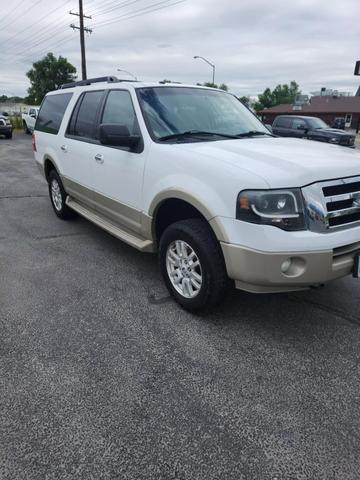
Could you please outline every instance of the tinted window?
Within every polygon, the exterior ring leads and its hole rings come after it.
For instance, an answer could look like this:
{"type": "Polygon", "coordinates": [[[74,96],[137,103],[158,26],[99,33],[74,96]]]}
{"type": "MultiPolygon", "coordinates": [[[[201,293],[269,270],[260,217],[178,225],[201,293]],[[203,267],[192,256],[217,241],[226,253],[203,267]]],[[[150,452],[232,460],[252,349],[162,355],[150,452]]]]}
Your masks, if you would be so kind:
{"type": "Polygon", "coordinates": [[[127,126],[131,135],[135,135],[139,134],[139,129],[136,116],[129,91],[114,90],[109,92],[106,102],[101,123],[113,123],[127,126]]]}
{"type": "Polygon", "coordinates": [[[295,129],[296,129],[301,126],[302,127],[306,128],[307,126],[306,122],[302,119],[296,118],[292,120],[292,128],[295,129]]]}
{"type": "Polygon", "coordinates": [[[35,128],[36,130],[46,132],[46,133],[57,134],[59,130],[65,111],[70,100],[72,96],[72,93],[65,93],[63,94],[49,95],[45,97],[39,112],[35,128]]]}
{"type": "Polygon", "coordinates": [[[275,126],[277,127],[290,128],[291,124],[291,119],[287,117],[280,117],[275,120],[275,126]]]}
{"type": "Polygon", "coordinates": [[[93,139],[97,138],[96,132],[98,111],[103,94],[103,91],[91,91],[83,94],[80,98],[76,107],[75,108],[71,119],[68,133],[72,135],[93,139]]]}

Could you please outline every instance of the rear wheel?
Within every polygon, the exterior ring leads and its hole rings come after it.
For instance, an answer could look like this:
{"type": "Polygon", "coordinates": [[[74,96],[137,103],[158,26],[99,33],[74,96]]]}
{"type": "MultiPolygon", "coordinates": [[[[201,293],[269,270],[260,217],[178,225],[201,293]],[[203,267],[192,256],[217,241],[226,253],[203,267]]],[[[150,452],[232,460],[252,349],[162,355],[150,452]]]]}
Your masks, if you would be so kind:
{"type": "Polygon", "coordinates": [[[23,129],[25,134],[30,134],[30,130],[29,130],[25,121],[23,123],[23,129]]]}
{"type": "Polygon", "coordinates": [[[60,178],[58,174],[55,170],[52,170],[49,175],[49,192],[51,203],[56,214],[59,218],[64,219],[69,219],[75,217],[75,212],[66,205],[66,199],[67,195],[65,191],[60,178]]]}
{"type": "Polygon", "coordinates": [[[224,261],[220,246],[212,231],[206,221],[201,219],[189,219],[174,223],[165,230],[160,240],[159,257],[160,265],[163,277],[169,292],[182,307],[191,311],[207,310],[219,303],[223,300],[227,288],[229,284],[224,261]]]}

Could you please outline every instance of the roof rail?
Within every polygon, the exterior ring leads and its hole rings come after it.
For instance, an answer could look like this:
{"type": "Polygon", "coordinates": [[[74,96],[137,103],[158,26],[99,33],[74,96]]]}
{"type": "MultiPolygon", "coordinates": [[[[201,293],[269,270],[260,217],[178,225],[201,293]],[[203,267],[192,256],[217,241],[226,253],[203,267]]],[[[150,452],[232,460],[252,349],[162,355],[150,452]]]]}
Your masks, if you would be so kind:
{"type": "Polygon", "coordinates": [[[104,77],[97,77],[79,81],[71,82],[60,85],[59,89],[63,89],[70,88],[78,86],[83,86],[90,85],[94,83],[98,83],[102,82],[103,83],[105,82],[110,83],[114,82],[114,83],[122,81],[115,76],[106,76],[104,77]]]}

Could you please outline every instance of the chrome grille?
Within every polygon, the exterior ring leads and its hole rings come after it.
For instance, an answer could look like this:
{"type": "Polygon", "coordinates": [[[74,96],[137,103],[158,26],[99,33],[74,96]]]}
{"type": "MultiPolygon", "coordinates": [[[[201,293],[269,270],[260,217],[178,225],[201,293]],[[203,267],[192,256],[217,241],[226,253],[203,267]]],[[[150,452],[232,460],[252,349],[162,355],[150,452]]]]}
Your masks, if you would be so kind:
{"type": "Polygon", "coordinates": [[[310,230],[325,233],[337,229],[351,228],[356,225],[360,225],[360,176],[318,183],[306,187],[302,190],[305,202],[308,227],[310,230]]]}

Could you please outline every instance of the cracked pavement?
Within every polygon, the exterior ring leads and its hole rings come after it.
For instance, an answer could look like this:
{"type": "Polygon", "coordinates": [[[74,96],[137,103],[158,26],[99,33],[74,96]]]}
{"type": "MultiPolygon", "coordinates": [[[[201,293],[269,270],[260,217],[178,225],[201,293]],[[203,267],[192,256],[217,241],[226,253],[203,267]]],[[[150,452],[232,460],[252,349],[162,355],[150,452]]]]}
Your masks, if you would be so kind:
{"type": "Polygon", "coordinates": [[[299,293],[257,296],[236,291],[229,294],[225,304],[208,316],[195,316],[181,310],[169,297],[161,279],[155,256],[139,253],[80,217],[67,223],[56,218],[47,197],[47,186],[34,164],[30,137],[17,132],[12,140],[0,139],[0,476],[4,480],[74,479],[189,480],[355,480],[359,480],[360,410],[359,385],[360,363],[360,282],[350,277],[339,280],[323,288],[299,293]]]}

